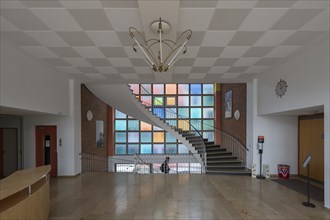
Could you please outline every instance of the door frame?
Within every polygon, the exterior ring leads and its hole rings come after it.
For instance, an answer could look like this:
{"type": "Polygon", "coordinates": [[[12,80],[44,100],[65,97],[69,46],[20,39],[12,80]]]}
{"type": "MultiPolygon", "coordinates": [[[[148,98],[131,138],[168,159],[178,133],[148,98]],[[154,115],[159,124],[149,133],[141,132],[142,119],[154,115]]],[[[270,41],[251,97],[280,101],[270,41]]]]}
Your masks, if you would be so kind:
{"type": "Polygon", "coordinates": [[[35,126],[35,147],[36,167],[46,165],[44,164],[43,155],[44,150],[43,147],[43,135],[48,134],[54,137],[52,139],[51,137],[50,148],[51,168],[50,175],[53,176],[57,176],[57,163],[58,165],[57,156],[57,126],[55,125],[39,125],[35,126]]]}

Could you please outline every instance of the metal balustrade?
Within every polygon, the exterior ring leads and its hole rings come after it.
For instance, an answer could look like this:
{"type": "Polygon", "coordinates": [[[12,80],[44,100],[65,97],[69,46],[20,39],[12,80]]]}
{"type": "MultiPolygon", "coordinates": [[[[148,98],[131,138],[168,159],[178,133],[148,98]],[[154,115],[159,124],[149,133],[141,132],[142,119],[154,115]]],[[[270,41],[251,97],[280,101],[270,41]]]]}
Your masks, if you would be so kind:
{"type": "Polygon", "coordinates": [[[101,156],[88,153],[80,153],[81,158],[82,172],[107,172],[108,170],[108,157],[106,156],[101,156]]]}

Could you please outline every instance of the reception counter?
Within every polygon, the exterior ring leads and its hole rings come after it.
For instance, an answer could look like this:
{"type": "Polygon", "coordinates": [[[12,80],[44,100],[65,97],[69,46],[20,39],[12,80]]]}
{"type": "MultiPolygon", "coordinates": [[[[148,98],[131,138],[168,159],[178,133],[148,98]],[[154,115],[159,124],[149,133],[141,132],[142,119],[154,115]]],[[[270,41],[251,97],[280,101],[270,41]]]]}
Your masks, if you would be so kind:
{"type": "Polygon", "coordinates": [[[1,180],[0,181],[0,219],[47,219],[49,212],[49,173],[51,169],[50,165],[29,169],[18,171],[7,177],[1,180]]]}

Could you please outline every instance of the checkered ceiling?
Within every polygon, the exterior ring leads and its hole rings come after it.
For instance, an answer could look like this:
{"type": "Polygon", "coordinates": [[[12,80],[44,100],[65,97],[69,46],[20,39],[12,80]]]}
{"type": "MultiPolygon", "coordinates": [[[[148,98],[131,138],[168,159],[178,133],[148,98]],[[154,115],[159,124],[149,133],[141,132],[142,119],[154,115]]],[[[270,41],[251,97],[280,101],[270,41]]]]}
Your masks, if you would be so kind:
{"type": "Polygon", "coordinates": [[[228,1],[196,0],[152,1],[102,0],[1,0],[1,36],[53,68],[71,78],[79,79],[86,82],[132,83],[153,82],[242,82],[252,79],[283,60],[323,34],[329,33],[329,1],[305,0],[232,0],[228,1]],[[132,26],[145,33],[149,31],[146,27],[160,16],[165,20],[171,21],[171,26],[176,35],[187,29],[193,30],[192,38],[188,43],[188,53],[176,63],[169,73],[154,73],[139,56],[133,52],[131,47],[132,41],[128,33],[128,28],[132,26]]]}

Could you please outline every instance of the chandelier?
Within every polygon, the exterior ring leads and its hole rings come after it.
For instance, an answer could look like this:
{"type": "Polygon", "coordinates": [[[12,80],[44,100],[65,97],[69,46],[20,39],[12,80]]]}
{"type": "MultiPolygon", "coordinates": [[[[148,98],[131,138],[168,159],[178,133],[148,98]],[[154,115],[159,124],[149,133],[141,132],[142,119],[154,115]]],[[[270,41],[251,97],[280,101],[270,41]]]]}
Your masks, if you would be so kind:
{"type": "Polygon", "coordinates": [[[170,24],[160,18],[159,17],[159,21],[155,21],[151,23],[150,28],[158,34],[158,39],[153,38],[153,39],[146,40],[143,35],[136,28],[132,27],[129,28],[129,33],[131,37],[134,41],[134,44],[132,45],[134,52],[138,52],[142,53],[143,58],[148,65],[156,72],[168,72],[169,68],[173,66],[177,60],[185,54],[187,50],[186,44],[190,39],[193,32],[189,29],[185,31],[174,41],[167,39],[163,39],[163,34],[170,31],[170,24]]]}

